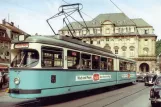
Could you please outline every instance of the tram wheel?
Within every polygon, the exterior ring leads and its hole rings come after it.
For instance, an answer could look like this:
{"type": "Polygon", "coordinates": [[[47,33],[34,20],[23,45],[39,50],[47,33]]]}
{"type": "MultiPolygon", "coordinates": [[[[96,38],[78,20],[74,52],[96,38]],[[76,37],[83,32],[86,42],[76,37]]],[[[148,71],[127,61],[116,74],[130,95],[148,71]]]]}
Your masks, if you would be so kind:
{"type": "Polygon", "coordinates": [[[132,84],[135,85],[136,83],[136,81],[133,81],[132,84]]]}

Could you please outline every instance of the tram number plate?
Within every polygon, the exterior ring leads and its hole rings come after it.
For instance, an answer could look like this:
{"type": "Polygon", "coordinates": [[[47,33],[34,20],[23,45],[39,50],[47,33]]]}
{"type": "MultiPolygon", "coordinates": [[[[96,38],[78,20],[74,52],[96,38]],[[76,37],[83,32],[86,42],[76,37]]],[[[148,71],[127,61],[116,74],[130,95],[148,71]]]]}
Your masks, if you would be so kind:
{"type": "Polygon", "coordinates": [[[51,83],[56,83],[56,75],[51,75],[51,83]]]}

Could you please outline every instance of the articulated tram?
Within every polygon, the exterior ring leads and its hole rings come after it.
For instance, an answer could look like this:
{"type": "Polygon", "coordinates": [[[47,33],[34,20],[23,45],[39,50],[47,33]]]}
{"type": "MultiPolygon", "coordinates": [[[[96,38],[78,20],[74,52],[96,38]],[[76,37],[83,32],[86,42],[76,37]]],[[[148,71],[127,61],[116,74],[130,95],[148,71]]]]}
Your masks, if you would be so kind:
{"type": "Polygon", "coordinates": [[[94,89],[104,87],[127,83],[131,83],[136,81],[136,76],[135,67],[136,63],[132,60],[117,56],[110,51],[106,50],[102,48],[91,45],[70,37],[56,36],[52,37],[38,36],[29,36],[23,40],[22,37],[17,41],[12,43],[11,48],[11,61],[12,61],[10,70],[9,74],[10,78],[9,91],[11,97],[20,98],[38,98],[61,95],[76,92],[94,89]]]}

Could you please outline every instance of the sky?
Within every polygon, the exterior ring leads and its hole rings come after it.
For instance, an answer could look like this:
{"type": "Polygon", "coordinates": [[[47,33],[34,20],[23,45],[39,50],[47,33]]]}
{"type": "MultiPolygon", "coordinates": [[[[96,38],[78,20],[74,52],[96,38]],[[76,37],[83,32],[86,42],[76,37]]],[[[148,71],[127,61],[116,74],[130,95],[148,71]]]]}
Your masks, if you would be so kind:
{"type": "MultiPolygon", "coordinates": [[[[53,33],[50,28],[46,22],[47,19],[56,14],[59,12],[58,9],[60,5],[62,5],[67,4],[62,0],[0,0],[0,20],[1,20],[5,19],[10,22],[14,22],[15,26],[16,26],[28,33],[31,34],[49,35],[53,35],[53,33]]],[[[151,25],[152,25],[155,31],[154,33],[158,36],[158,39],[161,39],[161,29],[160,31],[161,25],[161,1],[157,0],[111,0],[130,18],[142,18],[151,25]]],[[[97,15],[105,13],[116,13],[121,12],[118,8],[111,3],[110,0],[64,0],[68,3],[82,3],[83,5],[82,14],[84,18],[86,21],[91,20],[97,16],[97,15]]],[[[61,17],[51,20],[51,24],[54,29],[56,32],[64,26],[63,21],[63,17],[61,17]]],[[[79,21],[81,21],[81,20],[76,12],[73,16],[79,21]]]]}

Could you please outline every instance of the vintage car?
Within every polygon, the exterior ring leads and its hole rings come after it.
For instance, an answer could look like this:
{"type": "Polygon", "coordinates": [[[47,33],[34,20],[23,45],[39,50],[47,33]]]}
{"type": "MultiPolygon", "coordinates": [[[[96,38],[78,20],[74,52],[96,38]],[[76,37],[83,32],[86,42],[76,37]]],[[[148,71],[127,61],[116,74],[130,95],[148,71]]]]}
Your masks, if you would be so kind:
{"type": "Polygon", "coordinates": [[[145,86],[149,85],[153,85],[157,77],[157,75],[155,74],[149,74],[145,76],[144,81],[145,86]]]}
{"type": "Polygon", "coordinates": [[[140,73],[140,75],[138,75],[136,81],[139,82],[144,82],[144,79],[146,75],[145,73],[140,73]]]}
{"type": "Polygon", "coordinates": [[[161,76],[158,76],[154,83],[154,85],[151,89],[150,92],[150,96],[149,100],[151,100],[151,103],[152,107],[161,107],[159,106],[161,102],[161,76]]]}

